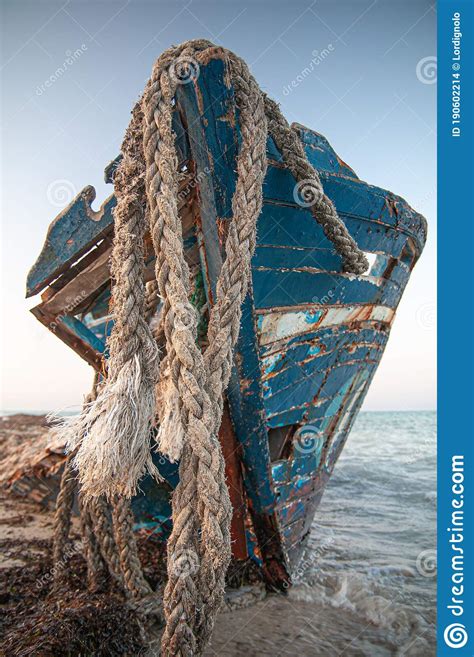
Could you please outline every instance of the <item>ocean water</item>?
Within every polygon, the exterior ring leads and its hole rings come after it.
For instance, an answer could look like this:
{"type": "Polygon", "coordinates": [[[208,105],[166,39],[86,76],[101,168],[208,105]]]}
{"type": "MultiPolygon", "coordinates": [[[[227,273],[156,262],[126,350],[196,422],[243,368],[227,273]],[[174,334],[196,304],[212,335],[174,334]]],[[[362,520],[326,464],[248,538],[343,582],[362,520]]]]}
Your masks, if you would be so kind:
{"type": "Polygon", "coordinates": [[[299,568],[296,582],[287,596],[269,596],[261,602],[242,610],[221,615],[206,655],[285,656],[337,657],[362,656],[435,656],[436,540],[436,412],[367,412],[360,414],[335,469],[315,518],[308,547],[299,568]]]}

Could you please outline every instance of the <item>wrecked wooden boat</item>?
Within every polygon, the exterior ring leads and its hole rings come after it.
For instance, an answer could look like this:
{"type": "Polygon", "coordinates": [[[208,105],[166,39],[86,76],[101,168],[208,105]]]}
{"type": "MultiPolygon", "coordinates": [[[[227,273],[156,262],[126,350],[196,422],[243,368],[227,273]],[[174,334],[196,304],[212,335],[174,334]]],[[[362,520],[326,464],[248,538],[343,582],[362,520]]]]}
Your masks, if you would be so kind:
{"type": "MultiPolygon", "coordinates": [[[[304,548],[317,507],[382,356],[401,296],[426,240],[426,221],[400,197],[364,182],[340,159],[323,136],[301,125],[294,125],[312,165],[318,170],[325,190],[353,238],[370,259],[370,270],[362,275],[344,274],[341,259],[306,206],[271,137],[267,141],[268,169],[263,189],[264,202],[257,228],[257,245],[253,259],[251,289],[244,304],[240,331],[220,434],[233,510],[232,548],[235,561],[253,560],[259,565],[267,582],[280,589],[288,584],[304,548]]],[[[194,274],[193,304],[200,310],[204,328],[222,261],[222,243],[226,224],[231,218],[239,138],[239,122],[225,61],[217,55],[203,66],[197,79],[178,87],[173,121],[181,175],[179,206],[187,260],[194,274]]],[[[113,210],[116,201],[113,193],[96,212],[90,207],[95,197],[94,187],[86,187],[51,224],[42,252],[27,277],[27,297],[41,293],[41,301],[31,312],[96,370],[103,373],[111,325],[111,284],[109,262],[114,230],[113,210]]],[[[178,467],[157,453],[154,458],[165,481],[159,484],[147,477],[133,503],[137,525],[149,527],[165,541],[171,529],[170,495],[178,480],[178,467]]],[[[154,285],[154,254],[148,243],[145,274],[149,292],[151,322],[159,316],[160,308],[154,285]]],[[[113,182],[117,159],[105,169],[106,182],[113,182]]]]}

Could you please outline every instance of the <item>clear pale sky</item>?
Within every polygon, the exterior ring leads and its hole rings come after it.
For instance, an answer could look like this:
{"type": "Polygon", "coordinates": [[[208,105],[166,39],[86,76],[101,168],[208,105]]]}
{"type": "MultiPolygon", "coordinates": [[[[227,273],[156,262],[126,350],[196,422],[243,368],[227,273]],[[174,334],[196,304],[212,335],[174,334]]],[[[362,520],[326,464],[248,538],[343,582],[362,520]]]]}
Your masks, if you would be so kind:
{"type": "Polygon", "coordinates": [[[389,343],[366,401],[365,410],[435,409],[436,195],[436,84],[422,83],[417,75],[417,63],[436,54],[436,17],[434,7],[426,0],[278,1],[144,2],[139,0],[89,2],[77,0],[66,2],[2,0],[2,12],[2,373],[1,409],[46,410],[77,407],[90,386],[92,370],[27,312],[38,300],[24,301],[26,273],[39,253],[50,221],[86,184],[93,184],[97,191],[96,208],[112,190],[103,183],[103,168],[117,153],[133,105],[144,86],[155,58],[167,47],[191,38],[206,38],[234,50],[246,60],[263,89],[280,102],[285,115],[324,134],[341,157],[354,168],[360,178],[401,195],[429,220],[429,240],[399,307],[389,343]],[[284,91],[310,63],[314,52],[330,46],[334,47],[329,56],[288,93],[284,91]],[[44,84],[60,67],[65,71],[47,88],[44,84]],[[70,65],[65,60],[79,49],[83,49],[70,65]],[[55,195],[61,187],[67,191],[62,200],[55,195]]]}

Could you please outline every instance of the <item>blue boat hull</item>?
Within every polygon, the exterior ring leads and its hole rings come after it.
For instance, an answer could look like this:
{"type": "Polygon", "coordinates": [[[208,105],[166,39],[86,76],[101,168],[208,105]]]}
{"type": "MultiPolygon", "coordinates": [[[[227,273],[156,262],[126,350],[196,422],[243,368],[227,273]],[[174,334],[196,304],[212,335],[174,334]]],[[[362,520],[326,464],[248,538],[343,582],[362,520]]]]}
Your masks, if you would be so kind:
{"type": "MultiPolygon", "coordinates": [[[[323,136],[302,126],[294,126],[336,209],[360,248],[372,257],[370,272],[359,276],[343,273],[341,260],[309,211],[295,200],[295,183],[270,137],[267,146],[269,168],[264,185],[264,205],[258,222],[257,245],[252,264],[252,284],[245,303],[220,435],[234,510],[232,527],[234,558],[256,560],[270,584],[280,588],[289,582],[302,552],[317,507],[383,354],[401,296],[426,240],[426,222],[402,198],[361,181],[350,167],[341,161],[323,136]]],[[[217,54],[203,67],[197,80],[178,89],[174,126],[180,161],[186,179],[180,205],[188,262],[199,267],[206,302],[212,306],[216,282],[222,261],[222,239],[226,223],[232,219],[231,201],[236,179],[236,160],[240,137],[232,87],[227,82],[226,62],[217,54]]],[[[93,188],[86,188],[51,225],[43,250],[28,277],[27,296],[43,291],[43,300],[32,313],[100,372],[111,327],[109,258],[113,234],[113,194],[97,213],[92,211],[93,188]]],[[[170,495],[177,481],[177,466],[155,456],[166,482],[162,487],[145,480],[145,494],[133,500],[138,524],[155,528],[165,541],[170,529],[170,495]]],[[[153,280],[153,260],[150,252],[145,276],[153,280]]],[[[113,180],[114,163],[105,170],[109,181],[113,180]]]]}

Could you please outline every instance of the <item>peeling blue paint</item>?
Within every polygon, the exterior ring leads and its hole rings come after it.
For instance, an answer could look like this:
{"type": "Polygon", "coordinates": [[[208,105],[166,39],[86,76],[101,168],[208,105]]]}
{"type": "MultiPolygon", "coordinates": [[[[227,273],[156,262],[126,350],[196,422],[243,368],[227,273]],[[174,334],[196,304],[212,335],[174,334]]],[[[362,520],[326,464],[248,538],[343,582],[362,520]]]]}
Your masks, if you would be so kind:
{"type": "MultiPolygon", "coordinates": [[[[246,529],[249,554],[265,566],[268,578],[272,563],[280,564],[286,573],[296,563],[325,486],[340,453],[384,351],[395,312],[412,269],[424,246],[427,222],[401,198],[359,180],[351,168],[341,161],[323,136],[301,126],[295,126],[309,159],[320,172],[322,183],[352,237],[363,251],[377,255],[369,275],[354,276],[343,273],[341,259],[308,209],[299,207],[292,196],[295,183],[271,137],[266,145],[270,162],[263,187],[264,201],[258,224],[256,249],[252,262],[251,287],[244,303],[241,324],[227,400],[241,460],[243,480],[251,518],[246,529]],[[275,435],[282,438],[285,457],[270,461],[269,432],[280,429],[275,435]],[[310,426],[315,435],[313,449],[298,444],[299,429],[310,426]]],[[[232,197],[235,187],[240,131],[232,86],[228,86],[227,63],[217,55],[202,67],[195,83],[178,86],[174,124],[180,158],[191,158],[198,178],[199,221],[187,228],[183,238],[186,254],[199,255],[208,304],[212,304],[222,260],[222,247],[218,224],[232,219],[232,197]]],[[[54,281],[48,292],[53,299],[71,265],[77,264],[80,281],[80,258],[92,247],[113,234],[113,195],[91,219],[89,187],[51,225],[43,251],[28,278],[28,295],[35,294],[54,281]]],[[[113,323],[109,319],[110,279],[93,293],[85,308],[67,313],[60,321],[63,330],[60,337],[97,368],[113,323]]],[[[163,460],[158,464],[166,483],[144,480],[144,493],[133,501],[139,526],[156,527],[165,541],[171,528],[170,492],[179,480],[177,466],[163,460]]],[[[48,299],[32,310],[46,326],[59,318],[48,316],[48,299]]]]}

